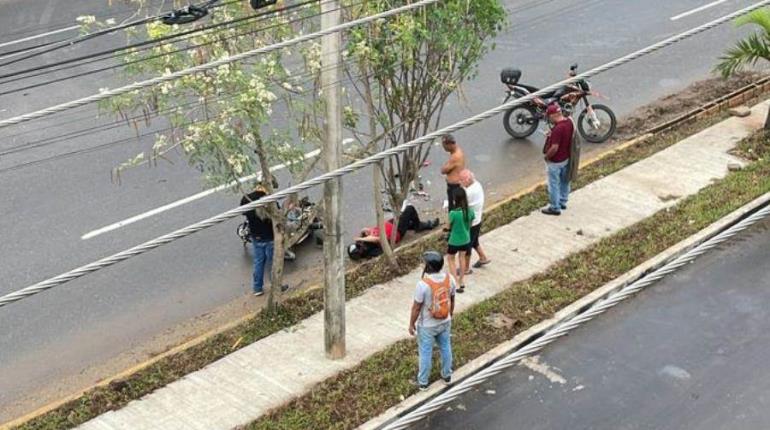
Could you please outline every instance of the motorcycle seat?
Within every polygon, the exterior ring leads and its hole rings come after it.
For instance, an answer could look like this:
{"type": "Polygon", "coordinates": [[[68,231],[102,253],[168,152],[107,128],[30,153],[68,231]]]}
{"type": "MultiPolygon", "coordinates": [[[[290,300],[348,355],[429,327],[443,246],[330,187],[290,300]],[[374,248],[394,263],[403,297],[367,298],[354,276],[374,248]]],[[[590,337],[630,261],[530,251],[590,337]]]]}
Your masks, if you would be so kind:
{"type": "Polygon", "coordinates": [[[532,93],[537,91],[540,90],[536,87],[524,84],[518,84],[516,85],[525,89],[529,92],[532,93]]]}

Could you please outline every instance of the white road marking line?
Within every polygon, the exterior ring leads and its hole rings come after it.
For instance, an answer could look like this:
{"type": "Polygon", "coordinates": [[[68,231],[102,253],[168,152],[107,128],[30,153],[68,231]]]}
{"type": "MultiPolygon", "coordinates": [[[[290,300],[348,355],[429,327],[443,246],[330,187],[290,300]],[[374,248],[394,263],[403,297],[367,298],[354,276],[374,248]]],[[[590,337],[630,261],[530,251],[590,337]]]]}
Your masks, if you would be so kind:
{"type": "MultiPolygon", "coordinates": [[[[261,172],[243,177],[224,185],[218,186],[170,203],[112,224],[89,232],[81,236],[81,240],[87,240],[100,235],[120,228],[148,218],[189,203],[203,198],[218,192],[225,190],[238,184],[252,180],[260,176],[261,172]]],[[[302,158],[306,160],[314,157],[320,154],[320,149],[315,150],[307,153],[302,158]]],[[[273,172],[286,168],[286,164],[280,164],[269,168],[273,172]]],[[[351,140],[346,139],[343,144],[347,143],[351,140]]]]}
{"type": "Polygon", "coordinates": [[[674,21],[699,12],[715,6],[719,4],[724,3],[729,0],[717,0],[710,3],[696,8],[682,13],[678,15],[671,17],[669,20],[674,21]]]}
{"type": "Polygon", "coordinates": [[[73,30],[81,28],[79,25],[72,26],[35,35],[24,38],[6,42],[0,43],[0,48],[37,39],[40,38],[73,30]]]}

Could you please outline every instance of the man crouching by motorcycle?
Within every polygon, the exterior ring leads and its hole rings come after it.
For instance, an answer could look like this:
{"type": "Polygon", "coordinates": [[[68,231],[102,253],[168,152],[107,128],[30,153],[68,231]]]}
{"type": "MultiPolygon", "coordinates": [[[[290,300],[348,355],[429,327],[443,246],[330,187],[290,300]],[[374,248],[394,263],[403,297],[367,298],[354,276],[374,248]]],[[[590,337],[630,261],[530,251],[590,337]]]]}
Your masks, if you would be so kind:
{"type": "MultiPolygon", "coordinates": [[[[406,234],[409,229],[418,232],[432,229],[439,225],[439,218],[425,222],[420,220],[418,213],[414,206],[406,204],[398,220],[398,227],[394,230],[393,219],[385,221],[385,236],[389,241],[393,241],[393,235],[395,232],[395,242],[397,245],[406,234]]],[[[355,238],[355,243],[348,245],[348,254],[352,260],[375,257],[383,253],[380,241],[380,228],[375,226],[362,229],[358,237],[355,238]]]]}

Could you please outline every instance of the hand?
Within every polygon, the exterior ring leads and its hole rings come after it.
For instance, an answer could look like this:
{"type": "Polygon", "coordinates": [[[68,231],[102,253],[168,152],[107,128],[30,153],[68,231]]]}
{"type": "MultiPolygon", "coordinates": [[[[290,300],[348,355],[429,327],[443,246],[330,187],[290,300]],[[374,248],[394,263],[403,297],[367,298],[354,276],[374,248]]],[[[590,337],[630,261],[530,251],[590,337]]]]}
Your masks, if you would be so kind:
{"type": "Polygon", "coordinates": [[[414,325],[410,325],[408,330],[411,337],[415,335],[415,327],[414,325]]]}

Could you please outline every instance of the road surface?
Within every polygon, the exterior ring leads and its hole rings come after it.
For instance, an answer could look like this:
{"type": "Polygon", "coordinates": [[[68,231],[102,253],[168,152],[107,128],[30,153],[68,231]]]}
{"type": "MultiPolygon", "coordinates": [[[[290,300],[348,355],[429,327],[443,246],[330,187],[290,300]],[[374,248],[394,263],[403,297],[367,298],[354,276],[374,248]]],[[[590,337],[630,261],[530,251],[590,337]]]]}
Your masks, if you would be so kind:
{"type": "Polygon", "coordinates": [[[767,358],[770,327],[770,282],[770,221],[765,220],[721,246],[547,347],[533,360],[503,372],[457,400],[414,428],[435,430],[588,429],[667,429],[730,430],[766,428],[770,418],[770,363],[767,358]]]}
{"type": "MultiPolygon", "coordinates": [[[[74,391],[219,324],[259,308],[263,300],[248,296],[252,262],[234,235],[235,220],[0,310],[0,422],[74,391]]],[[[44,145],[0,155],[0,294],[11,292],[233,207],[240,200],[233,195],[219,192],[88,239],[84,235],[188,197],[205,189],[198,173],[177,157],[154,168],[141,168],[125,173],[120,184],[110,181],[110,170],[152,142],[132,140],[133,130],[127,127],[70,139],[66,134],[113,120],[97,117],[93,106],[0,131],[0,151],[54,137],[44,145]]],[[[569,64],[577,60],[584,70],[745,6],[745,2],[730,0],[675,20],[671,18],[704,5],[704,0],[625,2],[605,0],[506,0],[511,25],[496,39],[497,48],[482,61],[477,79],[465,86],[463,100],[451,98],[442,121],[447,124],[499,103],[503,95],[498,76],[501,68],[514,65],[523,69],[523,82],[542,86],[562,79],[569,64]]],[[[707,76],[723,49],[744,33],[729,24],[591,80],[596,88],[611,97],[609,103],[619,116],[707,76]]],[[[542,177],[541,138],[516,142],[507,137],[498,118],[456,133],[491,201],[530,184],[542,177]]],[[[106,0],[4,0],[0,2],[0,44],[69,26],[79,14],[126,17],[127,5],[114,1],[111,10],[106,0]]],[[[116,87],[125,82],[111,72],[0,97],[0,118],[6,118],[97,92],[100,87],[116,87]]],[[[345,178],[345,224],[348,237],[373,219],[369,171],[345,178]]],[[[2,73],[114,46],[122,41],[116,35],[2,68],[2,73]]],[[[321,253],[309,245],[299,249],[299,261],[289,266],[289,283],[305,287],[313,273],[321,273],[321,253]]],[[[430,156],[434,166],[425,174],[432,196],[443,196],[443,181],[437,171],[446,156],[436,147],[430,156]]],[[[2,91],[52,78],[47,76],[0,86],[2,91]]],[[[607,145],[591,145],[584,150],[590,154],[608,149],[607,145]]],[[[57,77],[89,69],[85,66],[51,75],[57,77]]],[[[439,208],[443,197],[434,197],[433,206],[439,208]]],[[[37,41],[56,40],[57,34],[37,41]]]]}

